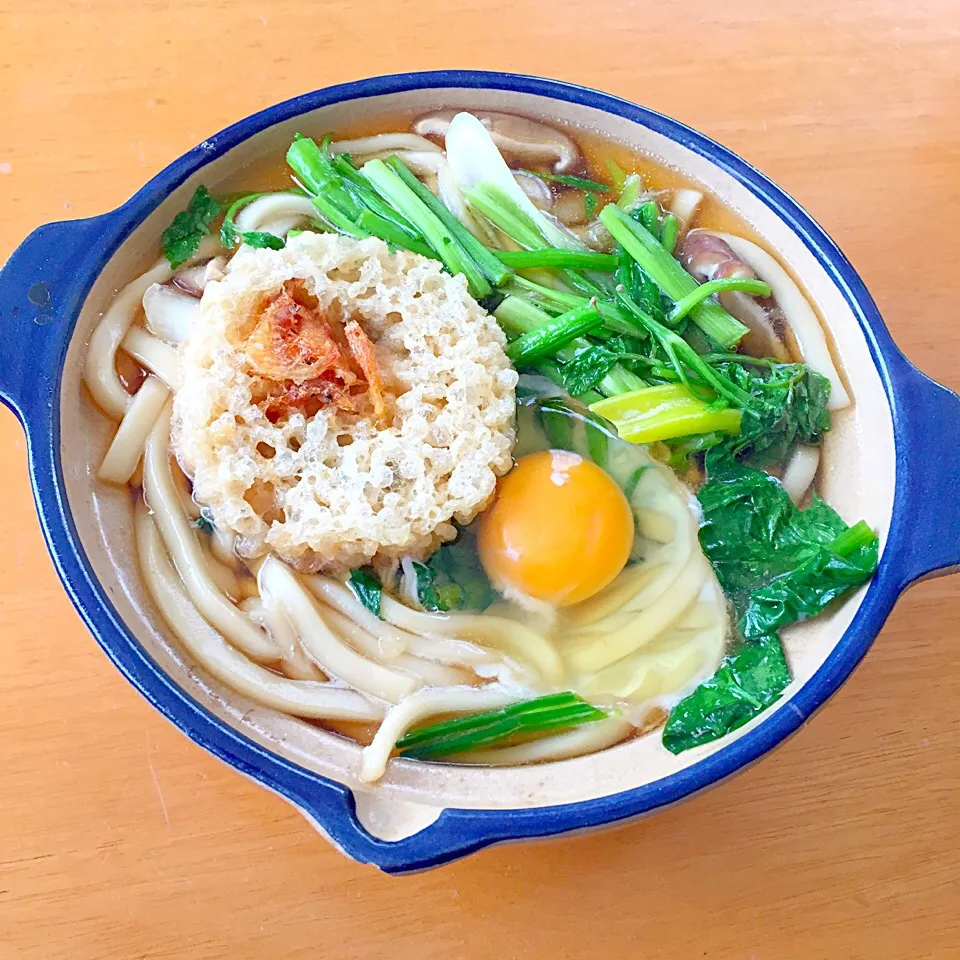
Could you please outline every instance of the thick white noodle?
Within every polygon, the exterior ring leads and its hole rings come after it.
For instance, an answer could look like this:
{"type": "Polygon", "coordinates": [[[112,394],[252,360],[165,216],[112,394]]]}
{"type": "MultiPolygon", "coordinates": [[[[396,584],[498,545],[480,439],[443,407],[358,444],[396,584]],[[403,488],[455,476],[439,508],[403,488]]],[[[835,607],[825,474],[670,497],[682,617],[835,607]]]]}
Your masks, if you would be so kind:
{"type": "Polygon", "coordinates": [[[304,222],[302,218],[298,217],[289,217],[287,218],[279,218],[267,221],[260,226],[260,232],[268,233],[278,237],[285,238],[291,230],[299,228],[304,222]]]}
{"type": "Polygon", "coordinates": [[[399,702],[413,692],[420,684],[416,678],[366,658],[340,639],[325,623],[313,599],[293,572],[277,558],[271,555],[264,560],[258,575],[261,596],[271,603],[276,603],[284,609],[309,656],[328,674],[341,680],[356,689],[392,703],[399,702]]]}
{"type": "Polygon", "coordinates": [[[236,537],[231,531],[215,527],[210,536],[210,549],[214,557],[224,564],[235,566],[237,562],[237,554],[235,549],[236,537]]]}
{"type": "Polygon", "coordinates": [[[477,644],[482,647],[491,647],[522,663],[533,667],[547,683],[559,683],[563,675],[563,665],[559,655],[551,642],[530,628],[514,620],[483,614],[443,613],[435,614],[413,610],[385,595],[382,599],[382,614],[385,619],[408,630],[424,634],[431,633],[477,644]]]}
{"type": "Polygon", "coordinates": [[[831,391],[827,409],[836,410],[846,407],[850,401],[831,356],[824,331],[816,314],[803,293],[784,269],[772,256],[755,244],[738,236],[718,232],[713,234],[727,242],[740,259],[750,267],[759,278],[767,282],[800,348],[804,362],[814,370],[831,380],[831,391]]]}
{"type": "Polygon", "coordinates": [[[799,445],[786,465],[781,481],[782,485],[794,503],[800,505],[814,480],[820,461],[820,448],[815,446],[799,445]]]}
{"type": "Polygon", "coordinates": [[[210,626],[185,594],[182,584],[165,553],[155,523],[142,504],[136,514],[136,536],[141,574],[164,619],[190,655],[213,677],[262,706],[300,717],[375,722],[384,715],[383,706],[342,687],[319,682],[290,680],[251,662],[210,626]]]}
{"type": "Polygon", "coordinates": [[[264,225],[280,220],[293,221],[294,225],[303,221],[317,216],[317,210],[307,197],[295,194],[278,192],[265,195],[250,203],[239,211],[234,221],[239,231],[255,231],[274,232],[270,230],[265,230],[264,225]]]}
{"type": "Polygon", "coordinates": [[[368,634],[376,637],[380,652],[377,659],[390,661],[403,653],[414,638],[409,634],[396,629],[381,620],[360,603],[347,585],[321,575],[305,575],[301,579],[314,595],[323,602],[354,622],[368,634]]]}
{"type": "Polygon", "coordinates": [[[563,651],[564,660],[573,671],[583,674],[593,673],[610,665],[635,651],[661,634],[685,613],[699,594],[707,574],[706,560],[700,554],[689,561],[666,591],[646,608],[632,616],[620,627],[601,634],[587,642],[572,645],[563,651]]]}
{"type": "MultiPolygon", "coordinates": [[[[118,292],[92,334],[86,356],[84,378],[95,401],[108,416],[118,422],[132,399],[118,378],[115,367],[116,352],[140,310],[144,293],[153,283],[166,283],[175,274],[166,259],[161,259],[149,270],[129,283],[118,292]]],[[[214,234],[204,238],[193,260],[212,256],[220,249],[219,240],[214,234]]]]}
{"type": "Polygon", "coordinates": [[[258,596],[249,598],[242,602],[241,607],[254,621],[263,625],[282,652],[282,659],[279,666],[283,673],[292,679],[323,681],[328,679],[306,654],[299,642],[294,629],[284,610],[277,604],[266,601],[258,596]]]}
{"type": "Polygon", "coordinates": [[[179,468],[179,464],[175,464],[171,470],[174,485],[181,507],[182,511],[189,521],[195,521],[201,517],[201,509],[197,501],[193,498],[188,479],[183,471],[179,468]]]}
{"type": "Polygon", "coordinates": [[[203,544],[202,547],[206,568],[218,589],[229,599],[239,605],[242,610],[247,611],[239,601],[245,596],[234,566],[225,564],[214,555],[208,544],[203,544]]]}
{"type": "Polygon", "coordinates": [[[133,326],[127,333],[119,346],[143,367],[161,379],[171,391],[176,391],[181,385],[181,377],[178,352],[174,347],[153,336],[142,326],[133,326]]]}
{"type": "Polygon", "coordinates": [[[260,662],[273,662],[280,659],[279,650],[266,634],[254,625],[219,589],[211,577],[195,531],[183,511],[170,466],[169,448],[171,406],[169,402],[158,418],[147,440],[144,458],[144,493],[148,505],[155,515],[157,526],[192,601],[211,625],[247,655],[260,662]]]}
{"type": "Polygon", "coordinates": [[[321,609],[321,615],[326,623],[341,639],[355,647],[358,651],[368,657],[411,674],[430,686],[449,686],[468,685],[471,680],[470,674],[465,670],[416,657],[406,653],[402,653],[388,660],[382,656],[379,641],[360,627],[355,621],[329,606],[321,609]]]}
{"type": "Polygon", "coordinates": [[[389,710],[370,745],[363,749],[359,779],[364,782],[374,782],[383,776],[391,753],[397,741],[412,727],[420,721],[438,714],[464,714],[503,707],[518,701],[518,697],[501,688],[491,686],[478,688],[474,687],[450,688],[443,690],[424,690],[406,698],[403,702],[389,710]]]}
{"type": "Polygon", "coordinates": [[[698,603],[669,629],[631,655],[592,675],[580,691],[588,696],[608,695],[650,705],[678,702],[704,680],[714,674],[724,654],[728,623],[724,599],[717,583],[712,578],[698,598],[698,603]]]}
{"type": "Polygon", "coordinates": [[[502,658],[492,652],[468,643],[431,634],[422,635],[400,628],[399,624],[388,623],[389,617],[381,620],[364,607],[345,584],[318,574],[301,577],[302,581],[323,602],[353,621],[368,634],[376,638],[381,650],[378,658],[389,663],[405,652],[423,659],[443,664],[467,667],[501,662],[502,658]]]}
{"type": "Polygon", "coordinates": [[[634,729],[633,724],[619,716],[584,724],[580,727],[527,742],[505,747],[484,749],[444,758],[449,761],[473,764],[499,766],[513,766],[530,763],[562,760],[594,753],[618,743],[626,738],[634,729]]]}
{"type": "Polygon", "coordinates": [[[586,627],[599,622],[622,609],[629,603],[632,609],[643,607],[645,599],[655,592],[664,590],[675,576],[680,567],[649,562],[636,564],[626,569],[607,587],[593,597],[566,610],[566,619],[577,627],[586,627]],[[655,589],[647,590],[655,585],[655,589]]]}
{"type": "Polygon", "coordinates": [[[98,477],[101,481],[122,485],[128,483],[142,456],[147,437],[161,412],[170,394],[168,388],[156,377],[150,376],[142,384],[125,413],[99,468],[98,477]]]}

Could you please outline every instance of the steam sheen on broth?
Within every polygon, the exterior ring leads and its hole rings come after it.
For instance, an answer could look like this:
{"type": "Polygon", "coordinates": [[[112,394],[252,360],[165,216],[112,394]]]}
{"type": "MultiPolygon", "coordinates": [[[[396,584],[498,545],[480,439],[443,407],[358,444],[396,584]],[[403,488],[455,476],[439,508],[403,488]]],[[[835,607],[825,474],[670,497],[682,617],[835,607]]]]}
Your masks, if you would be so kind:
{"type": "Polygon", "coordinates": [[[352,738],[362,745],[359,777],[376,782],[394,758],[503,765],[560,760],[660,730],[665,748],[678,752],[730,733],[777,700],[791,679],[777,631],[822,609],[873,573],[877,539],[863,523],[849,527],[815,495],[820,444],[833,412],[851,403],[816,314],[799,287],[734,214],[676,172],[589,133],[514,115],[448,112],[368,118],[347,129],[294,139],[286,158],[265,158],[215,195],[201,188],[161,238],[162,258],[118,292],[90,340],[85,379],[93,399],[118,429],[98,468],[101,482],[130,487],[141,575],[165,622],[198,665],[249,699],[352,738]]]}

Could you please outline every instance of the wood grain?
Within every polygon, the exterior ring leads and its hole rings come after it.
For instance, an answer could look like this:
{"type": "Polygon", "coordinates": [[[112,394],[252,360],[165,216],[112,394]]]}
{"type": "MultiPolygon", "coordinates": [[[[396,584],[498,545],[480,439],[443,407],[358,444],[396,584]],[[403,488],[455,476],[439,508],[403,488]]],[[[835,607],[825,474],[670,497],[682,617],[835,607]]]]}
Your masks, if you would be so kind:
{"type": "MultiPolygon", "coordinates": [[[[960,957],[958,823],[960,819],[960,674],[956,644],[960,579],[928,581],[903,598],[860,670],[816,720],[773,756],[719,789],[628,829],[530,846],[493,849],[446,869],[398,881],[343,860],[288,805],[219,764],[160,718],[109,664],[72,611],[45,552],[29,494],[23,437],[12,416],[0,412],[2,577],[0,587],[0,957],[84,960],[147,958],[540,958],[607,957],[746,960],[909,960],[960,957]]],[[[0,258],[42,221],[95,214],[120,203],[158,169],[215,130],[263,106],[311,88],[376,73],[455,66],[518,69],[597,86],[676,116],[728,144],[786,187],[826,226],[860,270],[905,351],[934,377],[959,388],[960,325],[957,321],[960,200],[960,9],[955,0],[773,3],[768,0],[589,4],[566,0],[365,0],[174,2],[167,0],[0,0],[0,258]]],[[[945,496],[956,496],[957,477],[944,477],[945,496]]]]}

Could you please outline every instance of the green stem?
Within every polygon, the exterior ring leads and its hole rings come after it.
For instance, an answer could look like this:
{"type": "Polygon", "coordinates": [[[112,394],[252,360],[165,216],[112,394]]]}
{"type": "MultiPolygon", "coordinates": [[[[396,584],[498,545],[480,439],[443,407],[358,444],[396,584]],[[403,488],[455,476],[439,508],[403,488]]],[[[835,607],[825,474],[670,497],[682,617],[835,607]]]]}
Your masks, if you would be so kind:
{"type": "Polygon", "coordinates": [[[663,248],[672,255],[675,247],[679,231],[679,220],[675,215],[668,213],[663,219],[661,226],[661,230],[660,241],[663,248]]]}
{"type": "Polygon", "coordinates": [[[497,286],[501,286],[511,277],[511,272],[489,251],[483,245],[425,185],[421,183],[398,157],[391,157],[385,162],[434,214],[438,217],[490,281],[497,286]]]}
{"type": "MultiPolygon", "coordinates": [[[[513,279],[512,284],[528,291],[542,300],[549,306],[566,310],[589,303],[590,299],[580,295],[544,286],[517,274],[513,279]]],[[[619,309],[617,305],[611,301],[598,299],[595,306],[604,318],[606,326],[611,333],[621,333],[642,338],[646,336],[646,330],[631,321],[630,315],[619,309]]]]}
{"type": "Polygon", "coordinates": [[[388,243],[432,259],[436,259],[436,255],[432,249],[421,240],[411,237],[408,231],[404,230],[393,222],[382,217],[368,209],[363,209],[357,220],[357,226],[368,233],[378,237],[388,243]]]}
{"type": "Polygon", "coordinates": [[[689,344],[675,332],[644,313],[622,288],[618,288],[617,295],[620,300],[660,343],[667,354],[683,383],[688,385],[687,368],[694,372],[720,395],[739,407],[752,409],[756,409],[757,405],[753,397],[730,380],[714,371],[689,344]]]}
{"type": "Polygon", "coordinates": [[[462,274],[466,277],[471,295],[479,300],[493,292],[487,278],[439,218],[396,173],[381,160],[373,159],[364,164],[360,171],[384,199],[406,217],[422,235],[438,257],[452,274],[462,274]]]}
{"type": "Polygon", "coordinates": [[[590,303],[585,306],[579,306],[555,318],[537,329],[523,335],[509,345],[506,352],[508,357],[517,367],[521,367],[542,356],[553,353],[573,340],[589,332],[602,324],[603,318],[590,303]]]}
{"type": "MultiPolygon", "coordinates": [[[[613,204],[608,204],[600,214],[600,220],[618,242],[671,300],[678,301],[697,288],[697,282],[642,224],[635,221],[613,204]]],[[[726,349],[739,342],[749,329],[717,305],[708,301],[696,306],[691,314],[693,320],[711,340],[726,349]]]]}
{"type": "Polygon", "coordinates": [[[739,291],[756,296],[769,296],[771,291],[769,286],[766,282],[751,278],[723,278],[708,281],[699,286],[676,302],[666,319],[671,326],[675,326],[694,309],[697,305],[710,296],[728,291],[739,291]]]}
{"type": "Polygon", "coordinates": [[[587,269],[608,272],[615,271],[618,262],[616,256],[590,251],[573,251],[550,248],[518,251],[494,251],[494,256],[505,266],[515,269],[524,269],[542,267],[567,267],[575,269],[587,269]]]}

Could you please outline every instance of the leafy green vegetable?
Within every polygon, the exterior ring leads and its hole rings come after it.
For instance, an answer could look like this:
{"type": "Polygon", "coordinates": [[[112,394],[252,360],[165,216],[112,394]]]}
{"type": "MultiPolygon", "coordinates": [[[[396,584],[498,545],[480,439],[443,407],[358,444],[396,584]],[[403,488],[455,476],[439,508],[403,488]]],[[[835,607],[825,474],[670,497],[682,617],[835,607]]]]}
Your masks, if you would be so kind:
{"type": "Polygon", "coordinates": [[[380,159],[371,159],[359,171],[371,184],[379,195],[413,224],[447,269],[453,274],[461,273],[465,276],[472,296],[482,298],[490,294],[492,289],[486,275],[444,222],[407,183],[404,178],[380,159]]]}
{"type": "Polygon", "coordinates": [[[441,221],[493,285],[501,285],[510,277],[510,271],[470,233],[436,196],[423,184],[415,176],[397,157],[391,157],[386,163],[441,221]]]}
{"type": "Polygon", "coordinates": [[[677,241],[679,230],[679,220],[675,215],[668,213],[663,219],[661,226],[660,238],[661,244],[666,251],[672,255],[677,241]]]}
{"type": "Polygon", "coordinates": [[[572,175],[545,173],[527,170],[523,170],[522,172],[538,177],[543,180],[557,183],[571,187],[601,193],[610,191],[610,187],[592,179],[572,175]]]}
{"type": "Polygon", "coordinates": [[[519,736],[527,738],[555,730],[606,719],[608,715],[571,692],[548,695],[502,708],[439,722],[410,731],[396,743],[401,756],[419,759],[428,759],[456,754],[494,745],[519,736]]]}
{"type": "Polygon", "coordinates": [[[795,506],[777,479],[749,467],[714,449],[707,456],[708,480],[697,493],[704,513],[699,541],[738,617],[740,633],[749,640],[818,614],[830,601],[867,580],[876,568],[878,552],[877,536],[863,523],[849,529],[840,516],[815,494],[811,505],[804,511],[795,506]]]}
{"type": "Polygon", "coordinates": [[[790,682],[791,676],[780,641],[776,635],[767,635],[752,643],[745,644],[723,660],[715,675],[703,683],[674,707],[670,714],[662,734],[663,745],[675,754],[717,739],[745,724],[776,701],[790,682]]]}
{"type": "Polygon", "coordinates": [[[695,396],[681,383],[650,386],[601,400],[590,405],[591,411],[611,421],[616,427],[620,438],[633,443],[648,443],[701,433],[720,432],[734,434],[739,431],[743,412],[724,403],[705,401],[695,396]]]}
{"type": "MultiPolygon", "coordinates": [[[[459,609],[482,612],[500,597],[492,587],[480,563],[476,548],[476,538],[473,530],[461,529],[456,539],[441,546],[424,565],[432,577],[431,586],[438,609],[445,610],[459,609]]],[[[420,602],[427,606],[422,597],[420,602]]]]}
{"type": "Polygon", "coordinates": [[[640,194],[644,187],[643,179],[637,173],[632,173],[625,178],[617,200],[617,205],[622,209],[627,210],[631,209],[638,199],[640,194]]]}
{"type": "Polygon", "coordinates": [[[372,567],[364,567],[351,572],[348,583],[359,601],[371,612],[379,618],[381,615],[382,584],[372,567]]]}
{"type": "Polygon", "coordinates": [[[656,202],[652,201],[647,201],[637,208],[634,219],[643,225],[645,229],[655,236],[659,236],[659,211],[656,202]]]}
{"type": "Polygon", "coordinates": [[[659,288],[622,247],[618,247],[618,267],[616,273],[617,284],[623,286],[625,290],[645,313],[662,323],[666,321],[668,312],[673,302],[664,297],[659,288]]]}
{"type": "Polygon", "coordinates": [[[602,346],[591,346],[576,355],[573,360],[560,367],[563,386],[572,397],[579,397],[595,387],[608,375],[618,360],[618,354],[602,346]]]}
{"type": "Polygon", "coordinates": [[[213,533],[215,529],[213,522],[205,514],[201,513],[194,522],[195,527],[205,534],[209,535],[213,533]]]}
{"type": "Polygon", "coordinates": [[[642,310],[623,288],[618,287],[617,297],[637,320],[639,324],[647,329],[658,342],[684,385],[689,387],[688,369],[714,390],[716,394],[737,406],[745,409],[758,407],[758,401],[735,382],[706,363],[680,335],[657,321],[642,310]]]}
{"type": "Polygon", "coordinates": [[[828,604],[867,580],[877,568],[879,539],[863,520],[849,528],[838,514],[817,496],[806,510],[797,509],[777,479],[740,463],[726,451],[716,448],[707,453],[708,480],[697,494],[704,512],[699,541],[738,617],[738,629],[745,642],[723,661],[716,674],[673,708],[663,733],[663,744],[674,753],[714,740],[743,725],[777,700],[790,681],[790,674],[776,630],[819,614],[828,604]]]}
{"type": "Polygon", "coordinates": [[[816,616],[833,601],[870,578],[878,564],[878,537],[864,521],[860,521],[827,544],[819,547],[799,563],[796,568],[754,592],[739,625],[745,638],[751,640],[773,632],[784,626],[816,616]]]}
{"type": "Polygon", "coordinates": [[[163,253],[172,268],[176,269],[196,254],[203,237],[210,234],[210,224],[221,212],[221,206],[204,185],[197,188],[186,209],[178,213],[162,235],[161,242],[163,253]]]}
{"type": "Polygon", "coordinates": [[[769,296],[771,291],[769,285],[763,281],[754,278],[738,277],[732,277],[707,281],[685,296],[674,305],[666,319],[670,326],[675,326],[692,310],[702,301],[715,294],[728,291],[737,290],[756,296],[769,296]]]}
{"type": "Polygon", "coordinates": [[[255,231],[248,231],[240,234],[243,243],[254,248],[265,248],[277,250],[282,249],[285,244],[284,238],[275,235],[267,232],[255,231]]]}
{"type": "Polygon", "coordinates": [[[622,193],[627,180],[627,176],[625,172],[613,158],[608,156],[604,158],[605,164],[608,170],[614,190],[618,194],[622,193]]]}
{"type": "Polygon", "coordinates": [[[802,364],[745,365],[739,362],[724,362],[715,365],[715,369],[759,401],[757,405],[745,411],[740,435],[727,440],[723,450],[754,466],[763,467],[785,461],[793,444],[819,445],[830,426],[830,414],[827,408],[830,391],[830,380],[802,364]]]}
{"type": "Polygon", "coordinates": [[[424,609],[432,612],[445,611],[458,607],[463,599],[463,590],[457,585],[452,583],[436,584],[437,572],[425,564],[414,562],[413,566],[417,580],[416,586],[418,599],[424,609]]]}
{"type": "MultiPolygon", "coordinates": [[[[696,288],[698,283],[661,244],[657,236],[614,204],[609,204],[600,212],[600,220],[618,242],[671,300],[678,301],[696,288]]],[[[748,331],[746,327],[730,315],[718,304],[708,300],[696,305],[691,314],[693,321],[715,342],[726,348],[738,343],[748,331]]]]}

